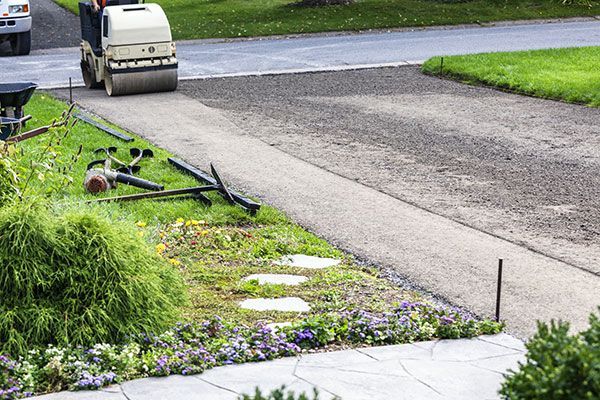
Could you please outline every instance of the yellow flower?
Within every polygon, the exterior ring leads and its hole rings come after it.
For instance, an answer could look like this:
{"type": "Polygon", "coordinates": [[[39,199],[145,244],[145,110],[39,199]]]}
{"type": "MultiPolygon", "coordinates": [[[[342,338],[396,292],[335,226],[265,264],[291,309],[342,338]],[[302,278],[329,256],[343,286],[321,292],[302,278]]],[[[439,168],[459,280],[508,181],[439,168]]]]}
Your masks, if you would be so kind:
{"type": "Polygon", "coordinates": [[[203,236],[204,236],[208,234],[208,230],[203,230],[199,233],[203,236]]]}
{"type": "Polygon", "coordinates": [[[177,266],[181,265],[181,262],[178,260],[173,258],[169,258],[168,260],[172,265],[177,266]]]}
{"type": "Polygon", "coordinates": [[[177,218],[176,223],[183,223],[185,220],[182,218],[177,218]]]}
{"type": "Polygon", "coordinates": [[[142,221],[138,221],[136,224],[138,227],[143,228],[147,226],[147,224],[146,223],[142,221]]]}
{"type": "Polygon", "coordinates": [[[166,245],[164,243],[160,243],[156,245],[156,252],[159,254],[163,253],[166,249],[166,245]]]}
{"type": "Polygon", "coordinates": [[[200,222],[196,220],[192,219],[191,221],[190,219],[191,225],[196,226],[200,224],[200,222]]]}
{"type": "Polygon", "coordinates": [[[192,225],[192,221],[190,220],[189,220],[185,222],[185,226],[188,227],[191,225],[192,225]]]}

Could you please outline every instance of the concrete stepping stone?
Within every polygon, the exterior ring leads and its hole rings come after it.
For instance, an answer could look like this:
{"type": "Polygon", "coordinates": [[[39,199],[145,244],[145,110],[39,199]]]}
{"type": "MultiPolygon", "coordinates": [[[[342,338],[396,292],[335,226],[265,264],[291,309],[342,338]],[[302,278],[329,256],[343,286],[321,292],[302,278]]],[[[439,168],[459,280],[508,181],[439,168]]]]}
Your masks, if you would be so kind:
{"type": "Polygon", "coordinates": [[[278,260],[274,261],[274,264],[284,266],[288,266],[312,269],[321,269],[337,265],[342,261],[336,259],[311,256],[300,254],[290,255],[282,257],[278,260]]]}
{"type": "Polygon", "coordinates": [[[298,285],[308,280],[308,278],[304,276],[297,275],[283,274],[254,274],[243,278],[244,281],[257,280],[260,285],[267,284],[275,284],[288,285],[293,286],[298,285]]]}
{"type": "Polygon", "coordinates": [[[296,297],[286,297],[282,298],[269,299],[265,298],[248,299],[241,302],[240,305],[242,308],[260,311],[271,311],[294,312],[306,312],[310,311],[310,305],[300,298],[296,297]]]}

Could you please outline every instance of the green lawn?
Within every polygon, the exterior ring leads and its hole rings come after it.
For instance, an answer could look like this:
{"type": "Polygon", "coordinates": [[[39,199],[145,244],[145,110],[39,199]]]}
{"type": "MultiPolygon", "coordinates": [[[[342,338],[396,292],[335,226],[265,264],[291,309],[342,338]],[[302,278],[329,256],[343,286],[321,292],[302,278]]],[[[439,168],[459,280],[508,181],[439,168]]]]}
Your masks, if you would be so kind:
{"type": "MultiPolygon", "coordinates": [[[[401,301],[421,299],[417,293],[405,291],[380,278],[376,269],[358,266],[352,259],[321,239],[299,227],[280,212],[268,206],[262,206],[256,216],[252,216],[237,207],[228,205],[219,195],[209,194],[214,204],[210,208],[192,199],[167,201],[149,200],[119,203],[84,204],[95,196],[85,192],[82,184],[87,163],[104,156],[92,154],[97,147],[118,146],[117,158],[129,161],[128,147],[151,148],[156,157],[140,161],[140,177],[164,184],[166,189],[193,186],[199,184],[194,179],[179,172],[166,161],[169,153],[134,135],[135,141],[127,144],[80,121],[63,141],[60,151],[66,154],[73,153],[83,143],[83,151],[71,174],[74,180],[72,185],[52,196],[56,210],[76,208],[126,222],[154,250],[158,244],[166,244],[165,250],[160,252],[163,258],[180,269],[186,282],[192,303],[183,310],[185,318],[200,322],[217,314],[229,321],[251,325],[258,321],[293,321],[305,318],[306,314],[249,311],[241,309],[237,303],[247,298],[267,297],[300,296],[313,305],[312,315],[356,307],[374,311],[382,311],[401,301]],[[297,253],[343,259],[339,266],[321,270],[308,270],[273,265],[272,261],[285,255],[297,253]],[[310,281],[296,287],[277,285],[258,285],[255,281],[243,282],[242,277],[257,273],[295,273],[311,277],[310,281]],[[182,240],[181,230],[187,230],[194,234],[193,240],[182,240]]],[[[38,94],[26,105],[26,112],[34,116],[27,128],[47,124],[66,108],[66,104],[46,94],[38,94]]],[[[21,143],[25,154],[35,158],[49,139],[43,135],[21,143]]],[[[96,197],[106,197],[140,192],[144,190],[119,184],[118,188],[96,197]]],[[[45,185],[42,181],[34,180],[34,184],[45,185]]]]}
{"type": "MultiPolygon", "coordinates": [[[[141,168],[139,176],[164,185],[166,189],[171,189],[198,185],[197,181],[191,177],[180,173],[168,163],[167,159],[171,154],[134,135],[135,142],[126,143],[106,134],[91,126],[79,121],[72,132],[63,142],[64,150],[74,152],[79,145],[83,144],[82,154],[73,171],[74,184],[67,189],[62,198],[56,198],[57,203],[66,206],[88,207],[95,212],[102,212],[133,223],[143,221],[153,225],[170,222],[180,217],[196,216],[212,224],[243,223],[249,222],[264,223],[274,223],[285,220],[284,215],[269,207],[263,207],[256,217],[252,217],[239,208],[226,204],[218,195],[208,194],[215,203],[215,207],[206,207],[194,200],[162,201],[145,201],[118,203],[105,203],[99,206],[87,206],[80,203],[91,198],[83,189],[83,180],[87,164],[95,159],[106,158],[103,154],[94,154],[93,150],[100,147],[118,146],[116,157],[124,161],[131,160],[128,151],[129,147],[148,148],[154,151],[154,158],[142,159],[139,164],[141,168]]],[[[65,103],[56,100],[46,94],[38,94],[26,105],[26,112],[34,116],[27,128],[46,124],[59,115],[66,107],[65,103]]],[[[119,185],[118,189],[102,194],[97,197],[109,197],[117,195],[137,193],[142,190],[126,185],[119,185]]],[[[22,142],[25,149],[45,143],[44,136],[22,142]]],[[[208,170],[209,165],[205,165],[203,169],[208,170]]]]}
{"type": "MultiPolygon", "coordinates": [[[[331,6],[316,8],[289,6],[295,0],[156,0],[162,5],[169,17],[174,39],[241,37],[296,33],[426,26],[492,22],[490,21],[582,16],[600,15],[600,2],[596,1],[594,7],[570,5],[564,5],[557,0],[479,0],[463,2],[432,0],[357,0],[354,4],[347,6],[331,6]]],[[[59,4],[77,13],[78,0],[54,0],[59,4]]]]}
{"type": "Polygon", "coordinates": [[[427,73],[448,77],[473,84],[483,84],[543,98],[562,100],[568,102],[585,104],[594,107],[600,107],[600,47],[587,47],[583,48],[556,49],[532,51],[495,53],[460,56],[443,57],[443,67],[441,67],[441,57],[430,58],[421,69],[427,73]]]}

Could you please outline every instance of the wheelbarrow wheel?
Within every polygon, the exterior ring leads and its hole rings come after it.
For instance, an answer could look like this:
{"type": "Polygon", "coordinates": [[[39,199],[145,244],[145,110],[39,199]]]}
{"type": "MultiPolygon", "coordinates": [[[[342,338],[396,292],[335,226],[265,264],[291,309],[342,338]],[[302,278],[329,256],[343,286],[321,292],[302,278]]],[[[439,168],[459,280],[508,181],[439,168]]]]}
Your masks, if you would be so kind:
{"type": "Polygon", "coordinates": [[[94,63],[93,58],[89,55],[87,55],[86,60],[81,60],[81,66],[82,74],[85,86],[89,89],[98,89],[102,87],[101,83],[97,82],[95,68],[93,67],[94,63]]]}
{"type": "Polygon", "coordinates": [[[31,48],[31,31],[16,33],[10,41],[12,51],[13,55],[20,56],[29,55],[31,48]]]}

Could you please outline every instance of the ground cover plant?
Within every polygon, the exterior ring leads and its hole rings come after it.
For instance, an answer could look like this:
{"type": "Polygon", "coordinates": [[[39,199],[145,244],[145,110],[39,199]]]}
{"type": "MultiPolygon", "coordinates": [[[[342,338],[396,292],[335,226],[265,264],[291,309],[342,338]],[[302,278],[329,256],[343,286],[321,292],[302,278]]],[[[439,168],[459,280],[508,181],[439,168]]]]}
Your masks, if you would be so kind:
{"type": "Polygon", "coordinates": [[[267,394],[263,394],[259,388],[256,388],[255,393],[251,395],[249,394],[244,394],[240,396],[239,400],[319,400],[319,395],[317,389],[314,389],[314,391],[310,396],[304,392],[297,395],[292,391],[286,391],[285,385],[280,388],[274,390],[267,394]]]}
{"type": "MultiPolygon", "coordinates": [[[[28,287],[21,305],[15,295],[4,301],[9,312],[40,304],[58,308],[62,302],[82,302],[82,306],[68,311],[84,330],[90,331],[88,320],[77,320],[78,316],[94,311],[98,301],[88,292],[94,288],[110,303],[111,295],[103,285],[122,281],[121,291],[137,284],[127,295],[132,304],[165,301],[165,314],[136,315],[141,325],[127,324],[106,337],[100,328],[97,343],[90,343],[91,336],[76,340],[8,322],[3,327],[16,330],[24,339],[17,345],[6,345],[0,358],[0,400],[66,389],[96,389],[108,384],[139,377],[198,373],[216,366],[295,355],[308,350],[402,343],[439,338],[468,337],[499,332],[502,325],[486,320],[479,320],[459,310],[430,303],[417,293],[403,290],[380,277],[378,269],[358,264],[349,256],[293,223],[278,211],[266,206],[253,216],[225,203],[219,196],[210,195],[214,203],[212,208],[190,199],[171,201],[144,201],[136,203],[84,204],[92,197],[81,187],[86,165],[98,156],[91,153],[96,147],[118,144],[125,155],[125,146],[92,127],[78,123],[55,149],[57,154],[76,154],[83,143],[78,160],[66,170],[74,183],[46,191],[48,181],[55,181],[49,172],[35,177],[29,184],[44,201],[45,207],[39,220],[5,206],[0,208],[0,235],[7,239],[11,229],[3,229],[2,221],[32,227],[18,230],[36,251],[22,266],[43,264],[46,270],[37,272],[41,288],[28,287]],[[298,296],[311,303],[311,311],[306,313],[257,312],[240,308],[238,303],[246,298],[298,296]],[[342,261],[338,266],[320,270],[304,270],[272,263],[283,256],[296,253],[337,258],[342,261]],[[251,273],[300,273],[310,279],[299,286],[259,285],[257,281],[242,279],[251,273]],[[72,254],[71,246],[81,250],[77,257],[63,260],[57,255],[44,264],[39,259],[57,252],[72,254]],[[188,302],[182,300],[178,293],[168,296],[169,290],[178,287],[178,280],[183,281],[188,302]],[[40,297],[44,290],[57,289],[73,297],[40,297]],[[86,271],[97,267],[99,257],[102,261],[99,275],[90,279],[86,271]],[[266,326],[272,322],[291,322],[287,326],[277,329],[266,326]],[[123,280],[113,276],[108,264],[117,266],[123,280]],[[163,285],[144,281],[160,274],[163,285]],[[178,313],[180,322],[163,328],[178,313]],[[47,283],[42,279],[49,274],[56,278],[47,283]],[[132,254],[124,254],[125,250],[138,249],[132,254]],[[76,289],[68,279],[78,283],[76,289]]],[[[136,137],[135,146],[154,150],[155,158],[143,161],[140,176],[162,183],[169,188],[195,185],[194,179],[179,173],[166,162],[167,153],[136,137]]],[[[36,116],[30,126],[46,123],[65,108],[64,104],[42,93],[34,97],[26,110],[36,116]]],[[[41,137],[23,143],[21,166],[31,166],[45,140],[41,137]]],[[[15,244],[9,240],[0,243],[0,256],[8,260],[15,244]]],[[[136,188],[122,186],[102,196],[139,192],[136,188]]],[[[0,274],[0,283],[10,275],[5,268],[0,274]]],[[[112,318],[122,310],[107,308],[112,318]]]]}
{"type": "MultiPolygon", "coordinates": [[[[242,37],[282,34],[406,27],[487,22],[505,20],[564,17],[579,16],[591,16],[600,14],[600,2],[593,0],[583,3],[576,1],[565,4],[559,0],[476,0],[468,1],[440,0],[357,0],[351,4],[331,5],[320,7],[307,7],[293,0],[265,0],[257,1],[235,0],[209,1],[183,0],[156,0],[165,10],[169,18],[174,39],[242,37]]],[[[77,13],[78,0],[56,0],[59,4],[77,13]]]]}
{"type": "Polygon", "coordinates": [[[597,399],[600,395],[600,319],[593,313],[590,317],[590,325],[588,329],[578,334],[569,335],[569,323],[553,321],[549,324],[539,323],[537,332],[531,340],[526,344],[527,352],[525,361],[520,363],[518,371],[512,371],[503,384],[500,393],[505,399],[547,399],[552,400],[565,399],[597,399]]]}
{"type": "Polygon", "coordinates": [[[579,48],[554,49],[516,52],[506,52],[444,57],[433,57],[423,65],[422,70],[427,73],[459,80],[473,84],[483,84],[539,97],[589,105],[595,107],[600,107],[600,69],[598,65],[600,58],[600,47],[585,47],[579,48]]]}

